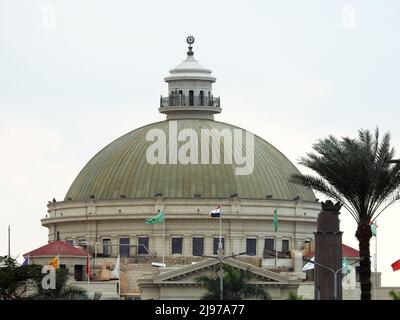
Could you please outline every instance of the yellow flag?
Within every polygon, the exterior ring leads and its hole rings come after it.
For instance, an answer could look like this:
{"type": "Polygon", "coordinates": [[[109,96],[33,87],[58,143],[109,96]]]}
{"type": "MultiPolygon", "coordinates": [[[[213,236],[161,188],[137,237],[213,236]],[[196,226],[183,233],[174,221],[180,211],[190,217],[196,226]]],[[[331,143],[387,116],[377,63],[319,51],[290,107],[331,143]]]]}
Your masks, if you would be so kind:
{"type": "Polygon", "coordinates": [[[56,256],[52,258],[48,263],[48,265],[54,266],[53,267],[57,270],[59,267],[59,261],[58,256],[56,256]]]}

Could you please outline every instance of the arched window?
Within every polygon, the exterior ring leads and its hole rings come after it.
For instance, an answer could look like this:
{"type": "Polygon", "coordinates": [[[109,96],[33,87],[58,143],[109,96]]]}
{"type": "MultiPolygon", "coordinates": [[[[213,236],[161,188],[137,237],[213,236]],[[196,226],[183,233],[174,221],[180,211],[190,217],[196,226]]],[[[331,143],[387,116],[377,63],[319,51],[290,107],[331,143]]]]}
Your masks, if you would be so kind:
{"type": "Polygon", "coordinates": [[[211,93],[212,92],[208,91],[208,105],[211,106],[212,106],[211,93]]]}
{"type": "Polygon", "coordinates": [[[194,92],[193,90],[189,90],[189,105],[192,106],[194,105],[194,92]]]}
{"type": "Polygon", "coordinates": [[[204,104],[204,92],[202,89],[200,92],[200,105],[203,106],[204,104]]]}
{"type": "Polygon", "coordinates": [[[183,92],[184,91],[180,90],[178,92],[178,105],[182,106],[183,104],[183,92]]]}

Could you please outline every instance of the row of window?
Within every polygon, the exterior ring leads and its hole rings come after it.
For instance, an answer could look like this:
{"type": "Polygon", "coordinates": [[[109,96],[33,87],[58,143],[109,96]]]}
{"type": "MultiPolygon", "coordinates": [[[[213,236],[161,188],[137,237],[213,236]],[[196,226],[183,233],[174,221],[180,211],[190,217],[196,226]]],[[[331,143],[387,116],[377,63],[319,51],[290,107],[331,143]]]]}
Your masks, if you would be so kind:
{"type": "MultiPolygon", "coordinates": [[[[192,237],[192,256],[200,256],[204,255],[204,237],[192,237]]],[[[149,247],[149,237],[144,236],[138,237],[137,246],[137,254],[141,255],[146,254],[150,254],[149,247]]],[[[131,251],[130,238],[119,238],[119,254],[122,256],[131,256],[131,251]]],[[[171,251],[172,255],[177,254],[183,254],[183,237],[172,237],[171,242],[171,251]]],[[[246,238],[246,254],[250,256],[255,256],[257,253],[257,238],[246,238]]],[[[111,239],[103,239],[102,243],[103,249],[103,256],[111,256],[111,239]]],[[[275,250],[275,239],[266,237],[264,245],[264,250],[275,250]]],[[[290,248],[290,243],[288,239],[282,239],[282,252],[289,252],[290,248]]],[[[213,254],[216,255],[217,253],[219,241],[219,237],[213,237],[213,254]]],[[[221,239],[223,249],[225,248],[224,243],[224,236],[221,239]]]]}
{"type": "MultiPolygon", "coordinates": [[[[189,98],[188,102],[190,106],[192,106],[196,104],[200,104],[201,106],[205,105],[212,100],[212,96],[210,91],[208,91],[208,97],[206,100],[205,94],[203,90],[200,90],[199,93],[198,99],[195,99],[194,90],[189,90],[189,98]]],[[[174,105],[178,104],[181,105],[185,105],[186,99],[185,95],[182,90],[176,91],[176,90],[170,92],[169,97],[170,101],[170,105],[174,105]]]]}

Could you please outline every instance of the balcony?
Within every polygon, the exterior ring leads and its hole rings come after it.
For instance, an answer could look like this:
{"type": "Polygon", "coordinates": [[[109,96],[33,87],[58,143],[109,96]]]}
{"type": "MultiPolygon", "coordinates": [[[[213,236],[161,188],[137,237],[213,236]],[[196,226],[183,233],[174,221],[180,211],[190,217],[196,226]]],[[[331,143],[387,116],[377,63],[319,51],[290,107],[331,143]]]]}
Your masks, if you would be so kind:
{"type": "Polygon", "coordinates": [[[197,96],[174,95],[176,96],[162,97],[161,95],[160,102],[160,108],[169,107],[177,107],[182,106],[186,107],[191,106],[198,106],[211,107],[220,108],[220,97],[197,96]]]}
{"type": "Polygon", "coordinates": [[[290,251],[280,251],[276,252],[275,250],[267,248],[265,248],[263,253],[262,266],[262,267],[267,268],[285,268],[289,270],[293,269],[293,262],[292,260],[290,251]]]}
{"type": "Polygon", "coordinates": [[[287,250],[281,251],[276,252],[274,249],[266,248],[264,248],[263,257],[265,259],[271,259],[271,258],[275,259],[275,257],[279,258],[280,259],[291,259],[291,252],[287,250]]]}

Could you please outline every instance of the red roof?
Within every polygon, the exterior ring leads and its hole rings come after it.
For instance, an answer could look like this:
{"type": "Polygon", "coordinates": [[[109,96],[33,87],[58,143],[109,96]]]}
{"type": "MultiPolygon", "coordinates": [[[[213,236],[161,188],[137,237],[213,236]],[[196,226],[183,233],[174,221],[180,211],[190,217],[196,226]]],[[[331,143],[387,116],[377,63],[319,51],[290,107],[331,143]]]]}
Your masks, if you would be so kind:
{"type": "MultiPolygon", "coordinates": [[[[344,244],[342,244],[342,256],[349,257],[359,257],[359,251],[351,247],[344,244]]],[[[313,257],[315,254],[315,252],[312,252],[305,254],[304,257],[313,257]]]]}
{"type": "Polygon", "coordinates": [[[30,257],[41,256],[54,256],[58,255],[63,256],[85,256],[85,258],[88,254],[87,252],[81,249],[75,247],[65,242],[61,241],[53,241],[41,247],[29,252],[24,254],[24,257],[29,255],[30,257]]]}
{"type": "Polygon", "coordinates": [[[342,244],[342,256],[349,257],[359,257],[359,251],[351,247],[344,244],[342,244]]]}

